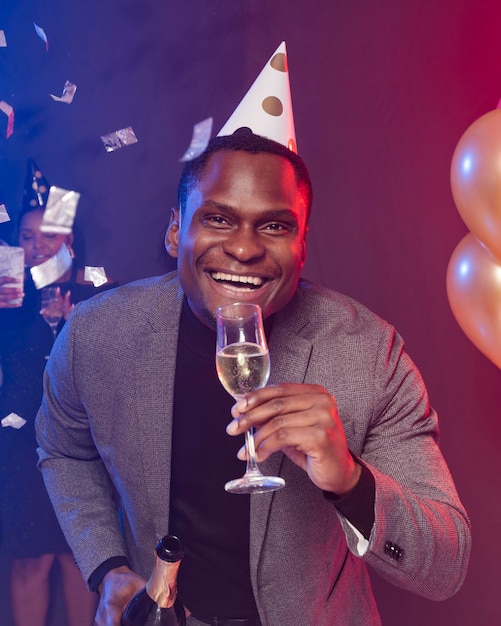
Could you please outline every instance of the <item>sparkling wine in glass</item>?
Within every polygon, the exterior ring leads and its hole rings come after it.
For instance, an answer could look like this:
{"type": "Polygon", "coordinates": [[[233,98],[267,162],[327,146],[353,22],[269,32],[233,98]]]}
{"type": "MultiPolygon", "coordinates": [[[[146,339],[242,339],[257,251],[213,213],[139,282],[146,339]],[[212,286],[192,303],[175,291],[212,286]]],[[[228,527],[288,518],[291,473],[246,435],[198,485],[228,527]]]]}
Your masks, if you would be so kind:
{"type": "MultiPolygon", "coordinates": [[[[248,392],[264,387],[268,381],[270,369],[270,359],[263,326],[261,310],[258,304],[235,303],[220,307],[216,313],[217,332],[216,367],[219,379],[225,389],[236,400],[245,396],[248,392]]],[[[254,442],[254,433],[252,428],[244,433],[247,452],[247,467],[243,477],[229,481],[225,486],[225,490],[232,493],[261,493],[281,489],[286,483],[281,477],[263,475],[257,464],[254,442]]]]}
{"type": "Polygon", "coordinates": [[[59,295],[57,287],[45,287],[41,289],[41,308],[40,313],[47,324],[50,326],[54,341],[57,335],[57,328],[62,316],[61,299],[59,295]]]}

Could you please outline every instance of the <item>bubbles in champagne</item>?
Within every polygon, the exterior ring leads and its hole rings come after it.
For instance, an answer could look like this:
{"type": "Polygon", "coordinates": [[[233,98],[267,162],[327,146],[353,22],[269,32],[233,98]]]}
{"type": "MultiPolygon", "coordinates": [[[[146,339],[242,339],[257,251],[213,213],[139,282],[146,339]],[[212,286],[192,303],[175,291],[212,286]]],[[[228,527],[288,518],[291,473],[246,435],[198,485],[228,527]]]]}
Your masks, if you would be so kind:
{"type": "Polygon", "coordinates": [[[265,386],[269,377],[270,363],[268,350],[256,344],[248,343],[238,343],[227,346],[218,352],[216,356],[216,363],[218,376],[225,389],[235,398],[241,397],[251,391],[265,386]]]}

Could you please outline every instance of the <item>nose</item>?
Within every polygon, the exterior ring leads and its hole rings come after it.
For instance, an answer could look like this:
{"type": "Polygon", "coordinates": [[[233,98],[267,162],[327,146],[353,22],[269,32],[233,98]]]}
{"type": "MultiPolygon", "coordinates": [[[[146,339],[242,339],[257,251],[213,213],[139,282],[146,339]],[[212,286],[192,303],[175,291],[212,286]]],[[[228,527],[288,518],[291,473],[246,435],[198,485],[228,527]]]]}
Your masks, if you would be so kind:
{"type": "Polygon", "coordinates": [[[257,233],[250,227],[238,227],[228,235],[223,244],[223,250],[229,255],[241,262],[248,262],[262,257],[265,253],[265,249],[257,233]]]}
{"type": "Polygon", "coordinates": [[[33,241],[33,247],[35,250],[39,250],[43,245],[43,237],[40,233],[36,233],[34,236],[33,241]]]}

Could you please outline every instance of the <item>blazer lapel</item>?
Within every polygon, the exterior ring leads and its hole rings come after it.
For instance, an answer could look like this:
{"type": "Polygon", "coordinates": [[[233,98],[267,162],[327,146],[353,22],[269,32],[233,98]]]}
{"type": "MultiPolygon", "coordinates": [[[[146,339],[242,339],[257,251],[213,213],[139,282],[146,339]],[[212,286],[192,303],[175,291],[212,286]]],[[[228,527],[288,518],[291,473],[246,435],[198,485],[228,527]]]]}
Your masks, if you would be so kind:
{"type": "MultiPolygon", "coordinates": [[[[281,323],[280,313],[274,321],[271,338],[269,343],[271,367],[269,384],[275,384],[283,382],[304,383],[306,371],[312,348],[311,342],[293,332],[300,329],[301,325],[297,320],[287,327],[281,323]]],[[[269,494],[258,494],[251,497],[250,532],[250,547],[251,577],[255,589],[257,589],[257,578],[258,564],[265,539],[266,531],[269,521],[274,495],[274,491],[269,494]]],[[[286,456],[279,452],[274,454],[265,461],[260,464],[260,468],[265,475],[279,475],[286,456]]],[[[284,489],[288,489],[286,484],[284,489]]]]}
{"type": "Polygon", "coordinates": [[[148,508],[144,518],[153,524],[157,539],[167,533],[169,517],[170,473],[173,398],[179,314],[181,310],[182,294],[178,288],[174,290],[169,286],[160,296],[152,309],[150,320],[151,324],[138,336],[135,386],[136,384],[136,412],[139,421],[138,430],[140,434],[139,450],[143,465],[141,470],[145,478],[145,498],[148,508]]]}

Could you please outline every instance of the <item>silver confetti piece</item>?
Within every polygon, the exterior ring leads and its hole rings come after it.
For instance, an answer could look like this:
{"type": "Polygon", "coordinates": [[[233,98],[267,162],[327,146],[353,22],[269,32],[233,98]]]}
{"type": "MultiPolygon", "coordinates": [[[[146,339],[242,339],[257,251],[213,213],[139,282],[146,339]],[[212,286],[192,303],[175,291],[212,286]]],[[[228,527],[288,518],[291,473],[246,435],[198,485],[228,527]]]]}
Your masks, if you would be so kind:
{"type": "Polygon", "coordinates": [[[39,26],[35,23],[33,23],[37,34],[40,38],[44,42],[46,46],[46,50],[48,51],[49,45],[47,36],[43,28],[39,26]]]}
{"type": "Polygon", "coordinates": [[[107,135],[101,137],[101,139],[107,152],[113,152],[125,146],[139,142],[131,126],[128,127],[121,129],[107,135]]]}
{"type": "Polygon", "coordinates": [[[49,193],[40,228],[41,232],[51,232],[63,234],[71,234],[76,212],[76,210],[81,195],[77,192],[52,186],[50,186],[49,193]]]}
{"type": "Polygon", "coordinates": [[[192,139],[189,147],[179,161],[184,162],[192,160],[202,154],[206,148],[210,139],[212,130],[213,118],[210,117],[194,125],[193,130],[192,139]]]}
{"type": "Polygon", "coordinates": [[[96,288],[107,283],[108,281],[104,267],[85,266],[84,271],[84,280],[92,282],[96,288]]]}
{"type": "Polygon", "coordinates": [[[11,219],[8,213],[6,205],[2,203],[0,203],[0,223],[8,222],[11,219]]]}
{"type": "Polygon", "coordinates": [[[14,129],[14,111],[13,107],[4,101],[0,101],[0,109],[7,117],[7,121],[6,136],[7,140],[13,133],[14,129]]]}
{"type": "Polygon", "coordinates": [[[67,271],[72,267],[72,258],[66,245],[62,244],[60,249],[57,254],[38,266],[31,267],[30,270],[33,280],[37,289],[40,289],[56,281],[67,271]]]}
{"type": "Polygon", "coordinates": [[[27,421],[15,413],[11,413],[5,417],[1,421],[2,427],[12,427],[16,429],[22,428],[27,422],[27,421]]]}
{"type": "Polygon", "coordinates": [[[77,87],[76,85],[67,80],[66,79],[64,86],[61,97],[59,97],[52,94],[49,94],[51,98],[55,101],[70,104],[73,100],[77,87]]]}

